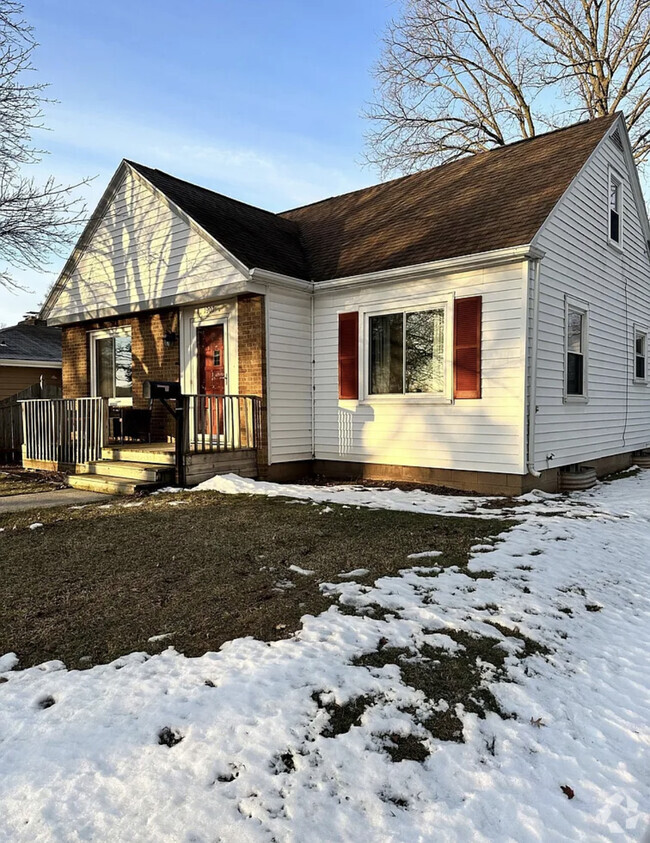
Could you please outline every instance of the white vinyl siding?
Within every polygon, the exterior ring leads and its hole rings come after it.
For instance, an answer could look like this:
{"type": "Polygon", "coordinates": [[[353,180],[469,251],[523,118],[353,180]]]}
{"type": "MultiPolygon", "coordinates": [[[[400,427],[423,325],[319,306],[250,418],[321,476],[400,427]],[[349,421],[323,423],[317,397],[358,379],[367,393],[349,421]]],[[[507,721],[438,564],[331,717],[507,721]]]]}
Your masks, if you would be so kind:
{"type": "Polygon", "coordinates": [[[242,284],[243,276],[219,251],[131,170],[126,174],[54,305],[47,317],[54,322],[123,313],[164,306],[177,302],[199,301],[216,298],[227,285],[242,284]]]}
{"type": "MultiPolygon", "coordinates": [[[[315,292],[315,454],[317,459],[507,473],[524,473],[524,448],[525,264],[515,264],[417,281],[411,280],[387,284],[379,283],[336,291],[315,292]],[[359,401],[338,400],[338,312],[358,309],[363,314],[385,310],[421,308],[455,297],[482,296],[482,398],[458,401],[442,401],[438,396],[398,395],[369,396],[359,401]]],[[[368,347],[363,317],[360,321],[360,395],[366,395],[368,347]]],[[[447,364],[453,350],[447,343],[447,364]]],[[[453,308],[448,309],[450,329],[453,308]]]]}
{"type": "Polygon", "coordinates": [[[650,325],[650,270],[643,231],[623,153],[606,137],[545,225],[535,243],[547,253],[541,262],[536,406],[535,469],[540,470],[640,449],[650,444],[650,389],[643,383],[634,383],[634,325],[650,325]],[[583,302],[589,311],[589,333],[587,369],[588,400],[581,403],[564,401],[565,353],[564,318],[566,297],[583,302]],[[608,242],[610,172],[618,173],[622,182],[623,249],[615,248],[608,242]]]}
{"type": "Polygon", "coordinates": [[[311,297],[309,293],[271,285],[266,293],[268,364],[267,378],[269,429],[269,456],[272,463],[312,459],[312,446],[311,297]]]}

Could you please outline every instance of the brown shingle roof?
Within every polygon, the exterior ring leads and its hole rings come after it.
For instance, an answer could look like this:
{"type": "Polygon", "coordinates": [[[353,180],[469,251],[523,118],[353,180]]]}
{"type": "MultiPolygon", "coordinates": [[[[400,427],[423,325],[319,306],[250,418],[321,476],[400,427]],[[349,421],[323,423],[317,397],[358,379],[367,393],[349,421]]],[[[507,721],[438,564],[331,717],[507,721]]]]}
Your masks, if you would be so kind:
{"type": "Polygon", "coordinates": [[[269,213],[138,164],[131,164],[249,268],[256,267],[315,281],[356,275],[526,244],[530,242],[581,167],[618,115],[610,115],[397,179],[278,214],[269,213]]]}
{"type": "Polygon", "coordinates": [[[157,169],[153,169],[132,161],[126,161],[132,166],[248,268],[258,267],[299,278],[307,278],[308,268],[302,248],[297,224],[276,214],[247,204],[177,178],[157,169]]]}

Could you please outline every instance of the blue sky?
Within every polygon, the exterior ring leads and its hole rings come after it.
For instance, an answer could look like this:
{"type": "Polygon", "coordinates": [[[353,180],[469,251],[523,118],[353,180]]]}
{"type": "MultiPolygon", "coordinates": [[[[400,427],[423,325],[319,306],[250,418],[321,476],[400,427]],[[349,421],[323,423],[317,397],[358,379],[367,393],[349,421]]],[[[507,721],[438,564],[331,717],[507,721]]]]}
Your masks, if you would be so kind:
{"type": "MultiPolygon", "coordinates": [[[[70,183],[90,175],[97,177],[84,194],[92,209],[122,157],[131,158],[246,201],[276,211],[376,182],[377,174],[361,165],[365,123],[359,112],[372,95],[371,66],[379,54],[381,33],[397,7],[391,0],[180,0],[112,0],[106,4],[79,0],[29,0],[25,11],[40,45],[34,57],[39,79],[50,83],[49,95],[60,102],[47,108],[46,123],[50,130],[39,140],[50,152],[38,170],[70,183]]],[[[0,322],[13,323],[26,311],[36,309],[64,260],[55,260],[48,275],[22,273],[21,280],[31,291],[12,295],[1,289],[0,322]]]]}

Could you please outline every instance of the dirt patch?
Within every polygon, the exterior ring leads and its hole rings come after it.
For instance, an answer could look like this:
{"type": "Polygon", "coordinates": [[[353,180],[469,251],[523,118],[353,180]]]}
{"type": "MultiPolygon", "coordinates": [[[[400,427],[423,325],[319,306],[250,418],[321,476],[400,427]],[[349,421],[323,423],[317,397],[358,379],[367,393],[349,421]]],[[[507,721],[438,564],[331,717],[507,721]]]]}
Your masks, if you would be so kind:
{"type": "MultiPolygon", "coordinates": [[[[426,644],[418,650],[385,647],[357,658],[355,664],[372,669],[380,669],[388,665],[398,665],[403,683],[423,692],[427,700],[438,709],[419,718],[419,722],[432,736],[441,740],[460,742],[464,740],[462,723],[456,712],[458,704],[483,720],[487,712],[494,712],[504,719],[511,716],[502,710],[485,681],[484,664],[492,666],[493,679],[507,680],[505,666],[506,652],[495,638],[470,634],[464,631],[445,629],[445,633],[460,647],[453,651],[433,647],[426,644]]],[[[546,649],[532,641],[528,651],[523,658],[546,649]]],[[[515,635],[509,629],[507,634],[515,635]]]]}
{"type": "Polygon", "coordinates": [[[327,696],[327,692],[313,692],[312,697],[319,709],[325,710],[330,718],[321,732],[322,737],[333,738],[339,735],[347,733],[352,727],[359,724],[364,713],[374,702],[373,698],[368,696],[360,696],[352,698],[341,704],[323,699],[327,696]]]}
{"type": "Polygon", "coordinates": [[[70,667],[89,667],[134,651],[158,652],[170,645],[192,657],[217,649],[226,641],[248,635],[267,641],[290,636],[299,629],[301,616],[319,614],[333,602],[319,591],[320,582],[338,582],[340,572],[368,568],[365,584],[412,566],[407,555],[433,549],[442,551],[435,565],[466,567],[472,544],[510,526],[509,522],[445,517],[338,506],[296,505],[286,499],[187,492],[76,508],[59,508],[0,515],[0,650],[17,652],[22,667],[60,658],[70,667]],[[39,530],[27,529],[35,520],[44,524],[39,530]]]}

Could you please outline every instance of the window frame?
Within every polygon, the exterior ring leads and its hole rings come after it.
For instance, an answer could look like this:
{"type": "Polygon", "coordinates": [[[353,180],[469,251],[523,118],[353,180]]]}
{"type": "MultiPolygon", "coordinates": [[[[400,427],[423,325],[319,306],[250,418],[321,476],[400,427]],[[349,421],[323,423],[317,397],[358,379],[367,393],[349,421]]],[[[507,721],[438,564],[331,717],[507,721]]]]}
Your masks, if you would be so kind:
{"type": "Polygon", "coordinates": [[[373,304],[360,311],[360,361],[360,402],[365,404],[405,402],[414,403],[445,404],[453,403],[452,393],[453,385],[453,305],[454,295],[449,295],[424,301],[419,298],[413,301],[401,299],[399,301],[373,304]],[[442,393],[394,393],[376,394],[370,392],[370,318],[374,316],[386,316],[397,313],[407,314],[429,310],[442,310],[444,320],[443,343],[443,367],[444,387],[442,393]]]}
{"type": "MultiPolygon", "coordinates": [[[[132,342],[132,331],[130,326],[121,326],[112,328],[96,330],[88,332],[89,338],[90,391],[91,397],[98,397],[97,368],[97,353],[96,348],[97,340],[103,339],[114,338],[118,336],[130,336],[132,342]]],[[[133,406],[133,381],[132,383],[132,393],[130,397],[112,397],[107,399],[110,406],[122,406],[129,407],[133,406]]]]}
{"type": "Polygon", "coordinates": [[[633,341],[632,345],[633,365],[633,382],[642,385],[647,385],[648,381],[648,331],[643,327],[637,324],[633,324],[633,341]],[[636,345],[638,337],[642,337],[644,341],[644,377],[640,378],[637,375],[636,365],[638,354],[637,356],[636,345]]]}
{"type": "Polygon", "coordinates": [[[572,403],[583,404],[588,402],[589,398],[589,305],[585,301],[565,296],[564,315],[564,358],[563,397],[564,403],[572,403]],[[568,345],[569,311],[579,312],[582,316],[582,323],[581,340],[583,364],[583,392],[580,394],[568,393],[568,356],[569,352],[568,345]]]}
{"type": "Polygon", "coordinates": [[[607,208],[607,235],[608,243],[614,248],[620,251],[623,251],[624,227],[624,183],[622,175],[609,166],[608,171],[606,210],[607,208]],[[618,198],[619,236],[618,240],[613,238],[611,232],[611,207],[610,203],[612,187],[615,183],[618,188],[618,198]]]}

